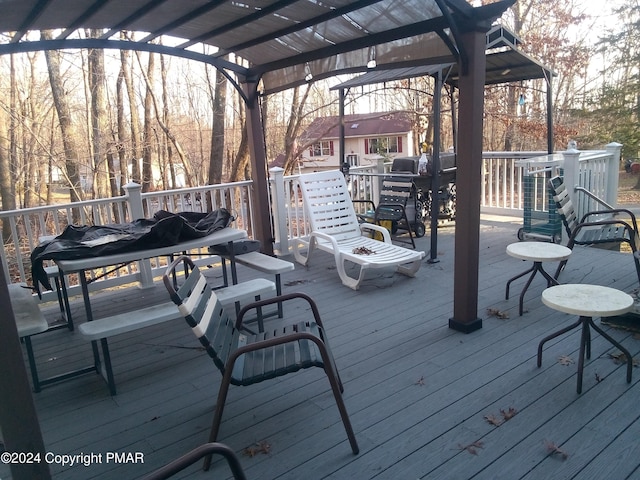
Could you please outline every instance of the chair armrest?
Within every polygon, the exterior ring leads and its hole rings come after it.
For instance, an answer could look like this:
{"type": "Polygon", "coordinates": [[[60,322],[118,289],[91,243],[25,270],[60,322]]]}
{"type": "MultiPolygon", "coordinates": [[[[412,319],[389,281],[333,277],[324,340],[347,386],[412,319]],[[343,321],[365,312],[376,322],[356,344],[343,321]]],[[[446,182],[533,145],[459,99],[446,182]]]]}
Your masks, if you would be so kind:
{"type": "Polygon", "coordinates": [[[352,203],[366,204],[370,205],[372,210],[375,210],[376,207],[374,202],[371,200],[352,200],[352,203]]]}
{"type": "Polygon", "coordinates": [[[359,225],[363,234],[367,230],[379,232],[383,237],[383,241],[386,243],[392,243],[391,238],[389,232],[386,228],[376,224],[372,223],[363,223],[359,225]]]}
{"type": "Polygon", "coordinates": [[[630,218],[633,225],[633,230],[638,233],[637,221],[634,213],[627,209],[621,209],[611,209],[596,211],[592,211],[585,213],[579,223],[582,224],[587,222],[588,217],[592,216],[599,215],[609,214],[614,216],[621,213],[627,214],[630,218]]]}
{"type": "Polygon", "coordinates": [[[570,238],[570,241],[576,238],[581,229],[585,227],[600,227],[606,225],[616,225],[622,227],[629,232],[630,241],[636,243],[637,231],[632,228],[628,223],[621,220],[602,220],[604,221],[592,222],[584,222],[577,225],[576,226],[570,238]]]}
{"type": "Polygon", "coordinates": [[[236,325],[236,329],[242,329],[244,315],[251,310],[268,305],[281,302],[283,303],[291,300],[302,299],[308,303],[312,311],[315,323],[322,327],[322,323],[317,305],[313,299],[304,293],[298,292],[294,292],[281,295],[271,298],[259,300],[246,305],[240,311],[237,316],[236,325]]]}
{"type": "Polygon", "coordinates": [[[376,208],[375,203],[371,200],[351,200],[354,205],[354,209],[359,222],[365,222],[368,220],[373,219],[373,213],[368,213],[368,211],[374,212],[376,208]],[[360,208],[356,208],[356,204],[361,204],[369,206],[368,210],[363,213],[356,211],[360,208]]]}

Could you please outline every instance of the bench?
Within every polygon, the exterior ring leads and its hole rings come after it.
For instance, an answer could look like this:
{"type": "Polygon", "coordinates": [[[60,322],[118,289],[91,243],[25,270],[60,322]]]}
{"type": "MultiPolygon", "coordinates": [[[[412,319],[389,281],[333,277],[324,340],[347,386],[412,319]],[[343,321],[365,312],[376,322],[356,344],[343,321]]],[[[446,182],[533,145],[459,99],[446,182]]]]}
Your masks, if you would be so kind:
{"type": "MultiPolygon", "coordinates": [[[[293,263],[282,259],[261,253],[256,251],[234,255],[233,260],[237,263],[267,274],[275,275],[276,295],[280,296],[282,293],[281,278],[281,274],[286,272],[291,271],[295,268],[293,263]]],[[[231,261],[231,255],[219,254],[223,262],[223,272],[226,272],[226,267],[225,260],[231,261]]],[[[283,317],[283,311],[282,302],[278,302],[277,306],[279,319],[283,317]]]]}
{"type": "Polygon", "coordinates": [[[19,337],[23,340],[27,353],[30,370],[33,382],[33,387],[35,392],[39,392],[41,388],[41,384],[38,375],[30,336],[46,331],[49,327],[47,322],[39,308],[36,298],[34,297],[30,288],[26,288],[26,284],[22,283],[16,284],[9,284],[8,288],[11,304],[15,319],[19,337]]]}
{"type": "MultiPolygon", "coordinates": [[[[169,301],[163,303],[83,323],[78,326],[78,330],[84,339],[93,342],[100,341],[104,366],[104,371],[102,370],[99,356],[94,348],[95,370],[103,376],[109,387],[111,395],[116,395],[115,383],[108,344],[109,337],[125,333],[172,320],[183,318],[174,302],[169,301]]],[[[258,297],[275,291],[275,283],[264,278],[259,278],[214,290],[224,308],[228,308],[238,302],[248,300],[252,301],[258,297]]],[[[259,317],[261,329],[261,318],[259,317]]]]}

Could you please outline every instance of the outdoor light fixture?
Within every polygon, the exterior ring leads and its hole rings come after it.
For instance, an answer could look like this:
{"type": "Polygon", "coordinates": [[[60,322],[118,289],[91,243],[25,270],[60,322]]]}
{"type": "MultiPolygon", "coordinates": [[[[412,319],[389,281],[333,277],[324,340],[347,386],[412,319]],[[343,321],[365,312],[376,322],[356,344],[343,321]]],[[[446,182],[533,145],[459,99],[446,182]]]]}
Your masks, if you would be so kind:
{"type": "Polygon", "coordinates": [[[368,60],[367,67],[368,69],[372,69],[376,67],[376,65],[377,67],[375,46],[371,46],[370,48],[369,46],[368,60]]]}
{"type": "Polygon", "coordinates": [[[501,76],[502,74],[503,76],[509,74],[511,71],[512,70],[508,68],[504,70],[501,72],[501,76]]]}
{"type": "Polygon", "coordinates": [[[305,74],[304,80],[307,82],[310,82],[313,78],[313,76],[311,72],[310,67],[308,63],[306,63],[304,68],[305,74]]]}

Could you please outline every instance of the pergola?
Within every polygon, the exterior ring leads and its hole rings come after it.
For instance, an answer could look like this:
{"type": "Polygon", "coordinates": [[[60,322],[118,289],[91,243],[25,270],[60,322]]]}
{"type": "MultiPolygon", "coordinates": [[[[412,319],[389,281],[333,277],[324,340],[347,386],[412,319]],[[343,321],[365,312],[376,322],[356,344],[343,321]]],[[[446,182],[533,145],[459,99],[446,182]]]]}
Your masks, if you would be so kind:
{"type": "MultiPolygon", "coordinates": [[[[383,70],[371,70],[331,88],[339,91],[340,103],[340,150],[342,154],[341,165],[345,160],[345,138],[343,117],[346,92],[354,88],[427,76],[433,77],[435,81],[433,121],[434,126],[432,151],[433,171],[430,188],[432,192],[438,192],[440,185],[440,146],[442,89],[445,84],[451,88],[452,121],[453,132],[457,130],[457,125],[453,97],[453,91],[459,87],[460,77],[460,64],[448,63],[383,70]]],[[[486,61],[484,85],[493,85],[537,79],[543,79],[546,84],[546,105],[547,145],[548,153],[553,153],[553,119],[552,112],[553,106],[552,85],[553,71],[518,49],[521,40],[509,30],[499,25],[494,25],[486,34],[486,61]]],[[[430,223],[430,262],[437,262],[438,208],[432,208],[430,223]]],[[[468,188],[465,184],[460,188],[468,188]]]]}
{"type": "MultiPolygon", "coordinates": [[[[154,52],[205,62],[220,70],[242,95],[246,106],[256,218],[255,236],[270,253],[273,239],[268,202],[267,165],[260,109],[260,97],[312,81],[340,74],[364,72],[374,59],[378,70],[453,63],[459,71],[459,139],[457,147],[457,182],[467,187],[458,190],[455,252],[454,311],[448,325],[458,331],[471,332],[482,327],[482,320],[477,316],[480,213],[480,171],[482,151],[483,98],[486,70],[486,34],[492,25],[516,0],[503,0],[475,8],[465,0],[272,0],[231,1],[218,0],[5,0],[0,3],[0,32],[5,40],[0,46],[0,54],[59,49],[121,49],[154,52]],[[101,29],[105,32],[98,38],[84,38],[81,29],[101,29]],[[159,45],[157,40],[163,36],[179,39],[174,46],[159,45]],[[38,30],[54,30],[53,40],[40,40],[38,30]],[[119,33],[124,30],[138,32],[134,39],[121,39],[119,33]],[[242,62],[228,61],[230,55],[238,57],[242,62]]],[[[0,415],[7,449],[17,451],[43,451],[41,441],[12,312],[4,308],[0,316],[0,362],[3,367],[0,383],[0,401],[6,411],[0,415]]],[[[21,466],[24,478],[47,477],[46,464],[21,466]]],[[[8,292],[3,279],[0,283],[0,301],[9,306],[8,292]]]]}

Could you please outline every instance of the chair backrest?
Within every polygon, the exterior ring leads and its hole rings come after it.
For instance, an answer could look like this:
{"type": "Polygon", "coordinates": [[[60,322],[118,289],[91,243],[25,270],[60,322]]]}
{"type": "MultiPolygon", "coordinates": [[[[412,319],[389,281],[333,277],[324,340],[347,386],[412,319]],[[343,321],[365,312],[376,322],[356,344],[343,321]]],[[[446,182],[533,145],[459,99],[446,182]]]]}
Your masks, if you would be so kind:
{"type": "Polygon", "coordinates": [[[223,374],[228,356],[245,336],[235,328],[234,321],[228,316],[211,287],[207,284],[206,279],[188,256],[182,256],[171,262],[163,276],[163,280],[172,301],[177,305],[179,310],[206,351],[223,374]],[[176,269],[185,263],[189,266],[190,272],[182,284],[176,289],[174,285],[176,269]]]}
{"type": "Polygon", "coordinates": [[[332,170],[300,175],[298,179],[310,225],[312,231],[322,232],[335,237],[337,241],[349,239],[361,236],[360,226],[354,209],[343,173],[338,170],[332,170]]]}
{"type": "Polygon", "coordinates": [[[407,202],[411,197],[414,188],[412,179],[409,177],[389,176],[383,178],[378,205],[399,205],[406,206],[407,202]]]}
{"type": "Polygon", "coordinates": [[[567,189],[562,177],[557,176],[549,179],[549,189],[555,203],[558,214],[560,215],[568,235],[570,238],[578,223],[577,215],[568,193],[567,189]]]}
{"type": "Polygon", "coordinates": [[[408,172],[414,174],[418,174],[418,157],[398,157],[393,159],[391,168],[391,172],[408,172]]]}

